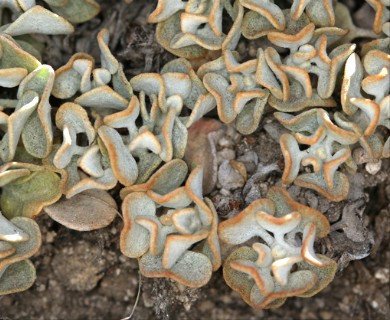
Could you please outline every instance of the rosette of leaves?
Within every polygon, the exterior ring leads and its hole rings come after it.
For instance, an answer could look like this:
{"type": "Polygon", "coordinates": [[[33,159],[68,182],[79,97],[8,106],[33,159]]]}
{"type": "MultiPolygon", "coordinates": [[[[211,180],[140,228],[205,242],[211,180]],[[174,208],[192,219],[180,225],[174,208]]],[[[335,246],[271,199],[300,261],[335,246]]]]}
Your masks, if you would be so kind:
{"type": "Polygon", "coordinates": [[[314,35],[314,24],[307,25],[295,34],[290,36],[279,32],[269,33],[268,37],[277,46],[290,49],[290,54],[284,58],[272,47],[258,50],[258,58],[241,63],[237,63],[237,55],[228,50],[224,51],[223,56],[200,67],[197,73],[206,88],[215,99],[220,120],[228,124],[235,120],[238,131],[244,134],[248,134],[256,130],[267,102],[277,110],[289,112],[299,111],[305,108],[314,107],[335,107],[336,103],[332,96],[336,83],[337,77],[345,61],[356,46],[348,44],[342,45],[333,50],[328,56],[326,50],[328,37],[324,35],[314,35]],[[318,76],[319,80],[316,88],[312,87],[312,75],[318,76]]]}
{"type": "Polygon", "coordinates": [[[317,255],[314,250],[314,239],[325,237],[329,231],[329,224],[327,220],[320,212],[300,204],[292,199],[284,188],[273,187],[269,191],[265,199],[256,200],[240,213],[232,218],[221,223],[218,229],[219,237],[223,242],[234,245],[240,245],[252,239],[256,241],[250,246],[242,246],[232,252],[224,263],[223,272],[225,280],[232,289],[238,292],[245,301],[254,308],[263,309],[280,307],[290,296],[309,297],[324,289],[333,279],[337,266],[334,261],[323,255],[317,255]]]}
{"type": "MultiPolygon", "coordinates": [[[[118,182],[111,165],[107,151],[103,144],[96,141],[97,131],[92,125],[85,110],[79,105],[70,102],[63,104],[56,112],[56,124],[63,134],[63,140],[61,145],[55,144],[50,155],[43,160],[44,167],[58,174],[61,178],[59,186],[60,194],[66,196],[42,209],[53,219],[71,229],[82,231],[89,231],[105,227],[113,221],[117,213],[117,204],[110,194],[105,191],[114,188],[118,182]],[[81,134],[81,139],[77,138],[77,134],[81,134]]],[[[99,118],[95,123],[101,123],[103,119],[99,118]]]]}
{"type": "Polygon", "coordinates": [[[134,140],[130,142],[130,149],[135,152],[146,148],[158,155],[161,160],[165,162],[172,160],[174,158],[183,158],[187,140],[187,129],[184,122],[179,117],[184,106],[184,99],[188,98],[193,87],[191,79],[187,74],[174,72],[167,72],[160,74],[142,74],[131,79],[130,83],[135,91],[139,92],[140,111],[143,122],[138,135],[134,140]],[[141,137],[151,133],[155,138],[155,147],[151,145],[148,146],[146,141],[141,137]]]}
{"type": "Polygon", "coordinates": [[[198,71],[198,76],[203,80],[203,84],[213,97],[214,103],[217,107],[219,119],[225,123],[231,123],[234,121],[238,131],[244,134],[249,134],[256,130],[260,121],[269,96],[269,92],[259,85],[256,80],[257,60],[255,59],[240,64],[236,59],[237,54],[229,50],[225,50],[222,57],[201,66],[198,71]]]}
{"type": "Polygon", "coordinates": [[[244,9],[239,1],[234,1],[232,5],[231,0],[191,0],[187,2],[179,0],[170,1],[166,0],[159,0],[156,9],[151,14],[148,21],[152,23],[158,23],[156,33],[157,40],[164,48],[177,56],[192,59],[201,57],[206,55],[208,51],[231,49],[235,48],[241,35],[240,30],[244,9]],[[229,25],[228,33],[224,33],[222,25],[229,25]]]}
{"type": "Polygon", "coordinates": [[[288,133],[282,135],[280,139],[280,143],[285,162],[285,166],[282,178],[283,184],[289,184],[293,183],[299,186],[313,189],[329,199],[333,201],[341,201],[347,197],[349,190],[349,184],[347,176],[337,169],[343,164],[354,167],[351,163],[351,151],[349,146],[358,141],[358,136],[353,132],[341,128],[337,126],[332,122],[328,113],[322,109],[311,109],[295,116],[285,113],[277,112],[273,114],[283,126],[292,131],[292,134],[288,133]],[[301,165],[305,167],[312,166],[312,172],[300,173],[300,169],[301,165]]]}
{"type": "Polygon", "coordinates": [[[261,84],[268,87],[273,94],[269,101],[272,106],[279,110],[283,109],[287,110],[296,111],[301,106],[335,106],[335,102],[331,97],[335,89],[337,77],[347,59],[355,49],[357,45],[348,43],[340,45],[334,48],[328,54],[328,47],[348,32],[338,28],[321,28],[315,29],[314,23],[310,23],[291,34],[285,34],[284,32],[276,31],[268,33],[267,37],[276,46],[289,49],[290,53],[282,62],[276,51],[272,47],[266,48],[262,64],[263,74],[260,79],[261,84]],[[315,89],[312,81],[313,76],[319,78],[315,89]],[[282,85],[278,85],[278,80],[282,85]]]}
{"type": "Polygon", "coordinates": [[[34,283],[36,276],[35,267],[28,258],[35,254],[38,250],[41,244],[41,234],[38,225],[31,219],[23,217],[18,217],[8,220],[0,213],[0,296],[26,290],[34,283]]]}
{"type": "Polygon", "coordinates": [[[354,132],[359,138],[359,142],[371,159],[379,159],[383,157],[390,157],[390,138],[387,138],[384,143],[376,130],[378,126],[383,126],[389,130],[390,128],[390,98],[389,94],[390,84],[390,52],[376,49],[372,49],[367,52],[363,58],[363,64],[358,55],[351,55],[345,67],[344,76],[341,94],[341,101],[343,109],[343,113],[339,112],[335,113],[335,120],[341,128],[354,132]],[[374,97],[374,99],[365,98],[369,95],[374,97]]]}
{"type": "Polygon", "coordinates": [[[323,34],[313,40],[315,45],[300,46],[295,55],[293,55],[289,62],[293,66],[299,66],[306,70],[307,72],[318,76],[317,91],[320,97],[324,99],[331,97],[334,91],[338,74],[339,73],[348,57],[354,52],[356,45],[347,43],[334,48],[328,55],[327,51],[329,36],[323,34]],[[311,57],[302,57],[302,53],[306,53],[309,51],[315,54],[311,57]]]}
{"type": "MultiPolygon", "coordinates": [[[[53,95],[61,99],[75,98],[73,105],[65,104],[57,111],[70,116],[58,117],[57,126],[63,133],[63,143],[51,160],[55,167],[66,170],[69,165],[78,166],[96,182],[97,178],[105,180],[100,188],[111,189],[118,181],[125,186],[145,182],[162,161],[167,162],[175,158],[183,158],[187,137],[186,122],[195,121],[208,111],[208,100],[198,102],[198,97],[205,95],[206,90],[186,60],[175,60],[165,67],[161,74],[141,74],[128,82],[121,66],[108,49],[109,34],[104,28],[98,35],[102,66],[95,69],[93,58],[83,53],[75,54],[66,65],[57,70],[53,91],[53,95]],[[184,104],[194,111],[189,119],[179,117],[184,104]],[[86,145],[82,147],[76,142],[79,134],[84,135],[86,145]],[[88,120],[89,114],[95,119],[93,124],[88,120]],[[138,97],[133,94],[133,89],[139,93],[138,97]],[[104,178],[103,172],[110,175],[104,178]],[[73,157],[80,158],[72,162],[73,157]]],[[[67,196],[70,197],[83,190],[73,187],[73,191],[68,191],[67,196]]],[[[75,172],[78,168],[69,170],[75,172]]]]}
{"type": "Polygon", "coordinates": [[[74,98],[74,102],[84,107],[92,108],[103,116],[115,110],[124,110],[128,106],[130,98],[133,94],[132,89],[123,72],[123,67],[112,54],[108,48],[109,38],[109,33],[107,29],[103,29],[98,33],[97,40],[100,51],[101,68],[96,68],[94,58],[86,53],[76,53],[70,58],[69,62],[55,71],[55,80],[52,93],[53,96],[60,99],[67,99],[74,98]]]}
{"type": "Polygon", "coordinates": [[[217,232],[218,218],[212,203],[209,199],[202,197],[202,169],[198,168],[194,169],[189,176],[184,186],[181,186],[187,176],[187,165],[181,160],[176,159],[169,162],[159,169],[146,183],[126,188],[121,194],[124,198],[122,208],[124,227],[121,233],[121,240],[120,244],[122,253],[130,258],[138,258],[141,273],[147,277],[164,277],[171,278],[189,287],[201,287],[209,281],[213,272],[219,268],[221,259],[217,232]]]}
{"type": "MultiPolygon", "coordinates": [[[[296,112],[311,107],[334,107],[336,104],[333,98],[329,96],[323,96],[318,89],[312,87],[311,75],[304,65],[290,65],[289,60],[294,54],[293,52],[283,60],[275,48],[269,47],[264,50],[259,48],[258,55],[258,63],[256,71],[256,79],[259,85],[269,90],[271,94],[267,102],[274,108],[280,111],[291,112],[296,112]]],[[[306,60],[308,55],[312,55],[317,51],[311,52],[305,52],[310,50],[306,44],[299,48],[305,47],[302,50],[306,60]]],[[[302,53],[294,53],[298,55],[302,55],[302,53]]],[[[284,46],[281,42],[279,45],[284,46]]]]}
{"type": "Polygon", "coordinates": [[[367,2],[376,12],[373,27],[373,31],[357,27],[353,22],[348,8],[343,4],[337,1],[321,0],[294,0],[290,8],[286,9],[279,7],[277,2],[266,0],[240,0],[241,4],[246,8],[250,10],[244,16],[242,24],[242,32],[244,36],[249,39],[256,39],[276,31],[289,35],[294,34],[293,29],[300,25],[301,27],[311,22],[317,27],[316,33],[331,33],[343,42],[349,42],[356,38],[360,37],[375,38],[377,34],[382,33],[383,25],[389,18],[389,11],[386,0],[367,0],[367,2]]]}
{"type": "Polygon", "coordinates": [[[134,159],[126,147],[120,134],[106,123],[111,122],[115,125],[119,121],[126,122],[123,127],[131,126],[132,117],[137,113],[133,121],[139,115],[138,100],[132,100],[133,91],[123,72],[122,66],[113,56],[108,48],[109,36],[108,30],[104,29],[98,34],[98,43],[101,54],[101,68],[95,68],[95,61],[91,56],[85,53],[78,53],[71,57],[68,63],[56,71],[52,95],[60,99],[74,99],[74,102],[65,102],[56,112],[56,127],[62,131],[62,144],[57,144],[50,156],[45,159],[45,164],[61,171],[65,181],[64,193],[68,198],[90,189],[98,189],[107,190],[111,189],[117,184],[118,180],[125,185],[133,183],[137,177],[137,167],[134,159]]]}
{"type": "Polygon", "coordinates": [[[333,6],[326,1],[315,1],[294,2],[292,9],[281,11],[277,5],[269,1],[247,1],[259,11],[249,11],[246,16],[253,16],[253,21],[244,19],[243,26],[243,35],[249,38],[255,38],[266,35],[269,41],[275,45],[290,50],[289,54],[283,57],[272,46],[258,52],[258,65],[256,77],[258,84],[270,90],[271,94],[268,101],[271,106],[281,111],[298,111],[308,107],[329,107],[337,105],[332,97],[336,83],[336,79],[349,55],[354,51],[356,45],[342,42],[343,44],[336,47],[335,44],[340,42],[348,33],[348,29],[333,27],[334,20],[333,6]],[[305,8],[315,8],[316,15],[309,9],[310,15],[303,12],[305,8]],[[318,79],[317,84],[313,86],[313,76],[318,79]],[[318,18],[322,21],[330,20],[327,22],[319,22],[318,18]],[[324,9],[325,2],[328,9],[324,9]],[[332,50],[327,49],[332,46],[332,50]]]}
{"type": "Polygon", "coordinates": [[[171,61],[164,66],[159,74],[172,73],[182,73],[187,75],[191,82],[191,88],[188,95],[183,98],[183,103],[185,107],[191,110],[190,116],[181,116],[180,118],[188,129],[194,122],[195,122],[203,117],[208,112],[215,108],[215,101],[212,94],[208,92],[202,81],[194,70],[190,62],[184,58],[180,58],[171,61]]]}

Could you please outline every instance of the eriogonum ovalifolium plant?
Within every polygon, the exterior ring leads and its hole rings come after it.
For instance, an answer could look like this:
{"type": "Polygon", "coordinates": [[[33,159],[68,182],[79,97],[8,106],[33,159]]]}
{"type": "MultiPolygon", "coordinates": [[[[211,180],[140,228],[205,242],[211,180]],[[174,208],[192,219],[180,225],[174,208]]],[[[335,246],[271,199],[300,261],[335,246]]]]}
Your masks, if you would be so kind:
{"type": "Polygon", "coordinates": [[[390,30],[388,0],[367,1],[376,13],[372,31],[354,26],[346,6],[336,1],[321,0],[293,0],[290,7],[268,0],[159,0],[156,8],[149,17],[149,22],[157,23],[156,38],[162,47],[179,57],[165,65],[159,73],[142,73],[128,80],[121,64],[110,51],[108,30],[102,29],[97,37],[100,54],[100,63],[87,53],[75,53],[65,65],[56,70],[41,61],[42,45],[31,35],[36,33],[67,34],[73,32],[75,24],[87,21],[99,13],[100,7],[92,0],[64,1],[44,0],[49,9],[36,5],[35,1],[0,0],[0,85],[4,93],[0,102],[0,188],[0,295],[24,290],[31,286],[35,278],[35,271],[28,259],[39,249],[41,232],[33,219],[43,210],[55,220],[72,229],[84,231],[105,227],[116,217],[117,203],[107,191],[120,184],[124,225],[119,244],[124,255],[139,259],[140,272],[147,277],[166,277],[190,287],[204,286],[222,263],[226,283],[254,308],[277,308],[290,296],[309,297],[323,289],[334,277],[337,263],[323,255],[316,255],[313,246],[316,238],[323,238],[329,233],[329,223],[321,213],[296,202],[283,187],[271,188],[266,198],[256,200],[240,213],[218,225],[218,216],[212,202],[202,194],[203,170],[200,166],[189,169],[183,160],[188,138],[188,128],[215,108],[221,122],[233,125],[243,135],[252,133],[259,127],[264,111],[275,109],[274,117],[290,132],[280,135],[280,145],[284,158],[283,185],[293,184],[314,190],[332,201],[346,200],[349,190],[349,176],[357,167],[350,154],[359,145],[373,162],[390,156],[390,98],[389,93],[390,73],[390,30]],[[265,37],[267,44],[258,49],[256,59],[242,61],[235,50],[242,37],[250,40],[265,37]],[[222,262],[220,246],[243,244],[252,245],[238,247],[222,262]],[[359,37],[375,38],[358,49],[353,40],[359,37]],[[16,88],[16,98],[9,92],[6,88],[16,88]]]}

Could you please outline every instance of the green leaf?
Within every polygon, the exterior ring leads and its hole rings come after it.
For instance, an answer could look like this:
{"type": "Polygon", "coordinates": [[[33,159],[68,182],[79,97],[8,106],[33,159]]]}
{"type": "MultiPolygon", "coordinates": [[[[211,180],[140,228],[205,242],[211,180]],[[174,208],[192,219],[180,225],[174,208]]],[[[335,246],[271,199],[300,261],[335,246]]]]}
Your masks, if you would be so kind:
{"type": "Polygon", "coordinates": [[[42,209],[44,207],[54,203],[61,197],[60,182],[60,177],[55,173],[46,169],[34,172],[27,176],[18,179],[3,187],[2,193],[0,199],[0,205],[5,216],[9,219],[20,216],[32,218],[38,215],[42,209]]]}

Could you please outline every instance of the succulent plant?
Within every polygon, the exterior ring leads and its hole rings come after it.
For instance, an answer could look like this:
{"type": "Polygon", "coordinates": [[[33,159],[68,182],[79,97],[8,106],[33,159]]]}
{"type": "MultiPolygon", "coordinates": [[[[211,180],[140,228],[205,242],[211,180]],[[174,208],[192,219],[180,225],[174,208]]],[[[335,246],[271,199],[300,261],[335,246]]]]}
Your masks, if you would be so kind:
{"type": "Polygon", "coordinates": [[[41,244],[41,235],[38,224],[29,218],[17,217],[9,221],[0,213],[0,295],[8,294],[26,290],[34,283],[36,276],[35,268],[28,258],[35,254],[38,250],[41,244]]]}
{"type": "Polygon", "coordinates": [[[356,143],[358,138],[353,132],[342,129],[336,126],[331,120],[328,113],[322,109],[313,109],[295,116],[285,113],[275,113],[275,117],[288,129],[295,134],[283,134],[280,139],[280,143],[285,161],[285,168],[283,173],[282,182],[286,184],[293,183],[300,186],[310,188],[315,190],[333,201],[340,201],[346,198],[349,190],[348,178],[342,173],[337,170],[340,165],[344,163],[350,158],[351,153],[349,145],[356,143]],[[304,166],[312,166],[314,172],[299,174],[301,164],[304,166]],[[308,145],[309,148],[301,150],[299,144],[308,145]]]}
{"type": "Polygon", "coordinates": [[[225,0],[196,0],[185,2],[178,0],[171,1],[163,0],[159,0],[156,8],[149,17],[149,22],[154,23],[158,23],[156,33],[157,41],[167,50],[180,57],[191,59],[197,58],[207,55],[207,50],[232,49],[236,46],[240,36],[240,29],[244,11],[243,7],[239,1],[235,1],[231,5],[231,1],[225,0]],[[231,26],[227,34],[222,31],[222,17],[225,10],[230,20],[231,26]]]}
{"type": "Polygon", "coordinates": [[[225,261],[223,269],[225,281],[233,290],[237,291],[248,304],[255,308],[273,308],[281,306],[289,296],[309,297],[319,292],[331,282],[336,270],[336,263],[328,257],[316,254],[313,247],[316,237],[323,238],[329,231],[329,222],[320,212],[300,204],[292,199],[285,189],[274,187],[269,190],[266,199],[256,200],[240,213],[232,218],[221,223],[218,230],[219,237],[223,242],[234,245],[240,245],[255,237],[257,241],[253,243],[252,247],[244,246],[234,250],[225,261]]]}
{"type": "Polygon", "coordinates": [[[181,160],[173,160],[164,166],[145,184],[128,188],[122,206],[122,210],[125,224],[121,234],[121,252],[127,256],[139,259],[140,272],[147,277],[166,277],[171,278],[189,287],[199,287],[205,285],[211,277],[212,272],[220,268],[220,250],[217,232],[218,218],[211,200],[202,197],[202,170],[198,168],[194,169],[189,176],[184,186],[180,186],[184,180],[187,173],[187,165],[181,160]],[[176,178],[172,180],[172,172],[176,172],[176,178]]]}
{"type": "Polygon", "coordinates": [[[249,134],[256,130],[260,122],[265,105],[266,105],[269,93],[260,86],[256,80],[256,74],[257,60],[248,61],[242,64],[238,63],[233,52],[226,50],[223,56],[216,60],[205,64],[199,68],[198,73],[206,88],[212,95],[217,106],[219,118],[225,123],[230,123],[234,121],[238,130],[244,134],[249,134]]]}
{"type": "Polygon", "coordinates": [[[389,104],[389,77],[388,72],[390,64],[389,53],[373,48],[364,55],[364,70],[358,54],[351,54],[345,66],[341,95],[341,101],[343,112],[335,112],[334,119],[339,127],[335,126],[331,121],[329,116],[324,110],[318,109],[308,111],[294,117],[285,113],[275,113],[276,118],[287,128],[294,132],[294,136],[286,134],[281,137],[281,145],[286,164],[283,176],[283,183],[294,183],[301,186],[312,188],[334,201],[339,201],[346,198],[349,189],[347,177],[340,172],[336,171],[341,164],[351,160],[349,146],[353,146],[358,140],[371,159],[378,159],[389,156],[389,137],[384,143],[375,131],[378,126],[389,127],[388,121],[390,112],[388,108],[389,104]],[[299,163],[313,166],[314,173],[306,173],[298,176],[299,168],[299,163]],[[299,151],[298,143],[311,146],[307,149],[299,151]],[[369,99],[364,97],[362,90],[375,98],[369,99]]]}
{"type": "MultiPolygon", "coordinates": [[[[66,64],[54,71],[51,66],[41,63],[42,44],[31,33],[68,34],[74,31],[73,25],[91,19],[99,13],[100,6],[93,0],[43,0],[51,10],[41,7],[33,0],[0,0],[0,86],[5,89],[0,104],[0,208],[0,295],[27,289],[35,279],[35,269],[27,259],[37,251],[41,241],[38,225],[32,221],[43,209],[53,219],[71,229],[86,231],[107,227],[117,215],[117,203],[108,191],[119,185],[124,224],[119,245],[124,255],[138,259],[141,273],[147,277],[166,277],[190,287],[202,287],[222,264],[219,239],[229,245],[239,245],[251,241],[252,247],[244,246],[234,250],[224,262],[225,281],[253,308],[271,308],[281,306],[288,296],[309,297],[323,289],[335,276],[336,263],[326,256],[314,254],[314,240],[328,235],[329,223],[322,214],[293,200],[284,188],[271,187],[266,199],[255,200],[239,214],[218,225],[218,217],[212,202],[203,196],[203,187],[210,193],[216,181],[205,186],[202,167],[195,167],[189,175],[187,164],[183,161],[191,127],[193,135],[202,134],[197,121],[216,108],[220,121],[234,125],[241,134],[250,134],[259,128],[264,111],[276,109],[274,116],[290,133],[281,134],[280,143],[285,162],[282,182],[312,189],[334,202],[346,199],[349,191],[347,172],[352,173],[357,170],[350,154],[359,143],[373,162],[390,156],[389,38],[390,32],[388,0],[366,0],[376,11],[373,30],[361,29],[354,24],[346,6],[331,0],[293,0],[290,7],[272,0],[159,0],[148,21],[157,24],[156,39],[165,49],[180,57],[165,64],[159,72],[139,74],[128,80],[123,66],[109,50],[110,36],[106,28],[96,35],[100,54],[100,66],[89,53],[75,53],[66,64]],[[244,61],[235,50],[242,35],[248,39],[268,38],[260,44],[255,58],[244,61]],[[358,47],[353,42],[357,37],[377,38],[358,47]]],[[[188,157],[187,161],[199,160],[200,155],[188,157]]]]}
{"type": "Polygon", "coordinates": [[[185,120],[179,117],[184,104],[195,111],[188,121],[194,121],[201,117],[207,108],[207,101],[199,106],[194,105],[201,93],[206,91],[188,63],[181,61],[171,62],[161,74],[144,74],[134,77],[129,83],[123,73],[122,67],[110,52],[107,46],[109,39],[107,30],[102,30],[98,36],[102,64],[101,68],[94,68],[94,59],[87,54],[79,53],[73,56],[66,65],[57,70],[52,94],[61,99],[76,97],[73,103],[66,103],[58,109],[56,119],[57,127],[63,131],[64,138],[62,146],[57,150],[52,162],[58,169],[77,171],[75,163],[96,183],[87,185],[76,178],[68,188],[67,194],[68,198],[88,188],[112,189],[117,181],[126,186],[145,182],[161,162],[183,157],[187,136],[185,120]],[[84,148],[77,145],[77,134],[86,134],[87,144],[84,148]],[[88,112],[83,108],[89,108],[96,117],[93,126],[88,119],[88,112]],[[142,125],[135,124],[142,118],[142,125]],[[176,85],[176,81],[181,81],[181,86],[176,85]],[[102,161],[106,163],[106,168],[102,167],[102,161]],[[75,162],[71,161],[73,157],[78,158],[75,162]],[[138,98],[133,91],[139,92],[138,98]],[[128,132],[121,132],[124,128],[128,132]],[[149,100],[152,105],[148,105],[149,100]]]}

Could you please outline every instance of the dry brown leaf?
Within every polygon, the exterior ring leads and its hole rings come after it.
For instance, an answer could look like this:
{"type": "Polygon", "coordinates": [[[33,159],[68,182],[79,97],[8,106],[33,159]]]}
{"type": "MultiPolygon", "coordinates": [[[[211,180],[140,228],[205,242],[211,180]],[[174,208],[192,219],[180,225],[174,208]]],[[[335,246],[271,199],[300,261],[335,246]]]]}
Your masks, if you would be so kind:
{"type": "Polygon", "coordinates": [[[69,199],[64,198],[52,205],[44,208],[44,211],[54,220],[71,229],[81,231],[89,231],[94,230],[108,226],[114,219],[117,213],[117,205],[115,201],[107,191],[96,189],[92,189],[81,192],[69,199]]]}
{"type": "Polygon", "coordinates": [[[213,137],[210,134],[223,128],[223,124],[217,120],[211,119],[201,119],[194,123],[188,130],[188,140],[184,158],[190,168],[197,166],[202,166],[204,171],[203,178],[203,194],[206,195],[212,191],[217,181],[217,172],[218,168],[215,144],[213,137]]]}

